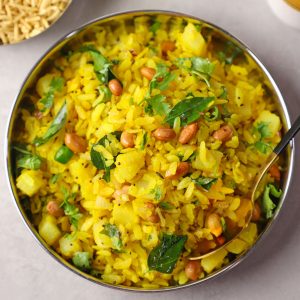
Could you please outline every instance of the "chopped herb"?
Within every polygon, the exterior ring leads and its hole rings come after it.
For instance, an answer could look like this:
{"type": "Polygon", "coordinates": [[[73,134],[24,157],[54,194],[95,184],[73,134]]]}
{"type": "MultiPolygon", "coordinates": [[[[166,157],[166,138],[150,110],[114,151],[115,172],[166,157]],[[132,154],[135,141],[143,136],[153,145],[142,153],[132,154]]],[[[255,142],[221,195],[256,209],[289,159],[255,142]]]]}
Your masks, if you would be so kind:
{"type": "Polygon", "coordinates": [[[219,110],[217,106],[214,106],[213,108],[204,114],[204,119],[209,122],[214,121],[218,119],[220,115],[219,110]]]}
{"type": "Polygon", "coordinates": [[[54,103],[54,96],[56,92],[60,92],[62,90],[64,83],[64,79],[61,77],[55,77],[51,80],[49,88],[47,92],[44,96],[39,102],[43,105],[43,107],[40,112],[44,112],[52,108],[52,107],[54,103]]]}
{"type": "Polygon", "coordinates": [[[188,70],[190,73],[199,77],[203,80],[204,80],[208,87],[210,87],[210,85],[209,81],[215,67],[215,65],[208,60],[200,57],[192,57],[190,58],[178,58],[177,60],[177,64],[180,68],[184,68],[188,70]]]}
{"type": "Polygon", "coordinates": [[[242,54],[244,52],[239,47],[230,41],[225,42],[225,46],[224,51],[222,51],[218,52],[218,56],[220,60],[226,64],[232,64],[235,58],[242,54]]]}
{"type": "Polygon", "coordinates": [[[89,252],[76,252],[73,257],[72,260],[73,264],[79,269],[82,271],[87,272],[91,270],[91,256],[89,252]]]}
{"type": "Polygon", "coordinates": [[[255,127],[255,129],[259,132],[261,140],[262,139],[272,136],[271,135],[271,133],[269,127],[269,123],[265,122],[259,122],[255,127]]]}
{"type": "Polygon", "coordinates": [[[227,99],[228,95],[227,88],[224,86],[222,86],[222,92],[219,96],[218,98],[223,99],[227,99]]]}
{"type": "Polygon", "coordinates": [[[174,106],[170,111],[167,116],[165,120],[166,123],[173,127],[174,121],[176,117],[180,117],[181,122],[181,126],[184,126],[193,122],[197,120],[201,117],[201,113],[202,113],[209,108],[211,104],[213,104],[214,97],[196,97],[192,98],[187,98],[181,101],[174,106]]]}
{"type": "Polygon", "coordinates": [[[113,247],[113,249],[120,251],[121,250],[123,246],[121,238],[121,234],[117,226],[115,225],[109,224],[105,224],[104,226],[104,230],[100,233],[102,233],[109,236],[111,239],[113,247]]]}
{"type": "Polygon", "coordinates": [[[256,149],[260,152],[264,154],[268,153],[271,149],[272,151],[272,149],[271,145],[267,143],[262,141],[259,141],[254,144],[254,145],[256,149]]]}
{"type": "Polygon", "coordinates": [[[150,27],[149,31],[150,30],[153,34],[156,34],[156,31],[160,28],[161,24],[162,23],[157,20],[154,20],[154,21],[150,27]]]}
{"type": "Polygon", "coordinates": [[[51,184],[55,184],[58,180],[60,176],[60,174],[54,174],[50,179],[49,183],[51,184]]]}
{"type": "Polygon", "coordinates": [[[162,209],[167,210],[171,210],[175,208],[174,205],[171,204],[167,202],[166,202],[163,201],[159,203],[159,205],[162,209]]]}
{"type": "Polygon", "coordinates": [[[36,170],[40,169],[40,168],[42,164],[42,159],[41,157],[37,155],[32,153],[26,149],[26,145],[19,144],[13,146],[14,153],[16,158],[16,167],[19,168],[29,169],[36,170]]]}
{"type": "Polygon", "coordinates": [[[199,178],[193,179],[192,180],[198,187],[202,187],[204,189],[208,191],[211,187],[213,184],[217,182],[217,178],[201,177],[197,177],[199,178]]]}
{"type": "Polygon", "coordinates": [[[171,81],[173,81],[176,77],[176,75],[169,72],[167,66],[163,64],[158,64],[157,67],[156,73],[150,82],[149,87],[148,94],[147,92],[146,98],[149,98],[151,95],[153,89],[158,89],[162,91],[166,90],[168,87],[171,81]]]}
{"type": "Polygon", "coordinates": [[[149,192],[154,195],[154,199],[158,201],[161,199],[162,195],[162,191],[161,187],[157,186],[156,186],[149,192]]]}
{"type": "Polygon", "coordinates": [[[268,123],[264,122],[259,122],[254,128],[254,132],[259,134],[259,139],[254,145],[255,148],[260,152],[264,154],[268,153],[272,149],[271,145],[267,142],[264,141],[264,139],[270,137],[271,135],[271,134],[268,123]]]}
{"type": "Polygon", "coordinates": [[[147,143],[147,139],[148,135],[146,131],[143,136],[142,142],[140,148],[141,150],[145,150],[144,149],[147,143]]]}
{"type": "Polygon", "coordinates": [[[274,212],[273,212],[276,207],[270,196],[272,196],[278,199],[282,195],[282,191],[281,189],[277,189],[273,184],[268,184],[265,188],[263,195],[262,202],[262,206],[263,212],[264,212],[267,219],[271,218],[273,216],[274,212]]]}
{"type": "Polygon", "coordinates": [[[120,60],[116,59],[113,59],[111,60],[112,64],[117,65],[120,63],[120,60]]]}
{"type": "Polygon", "coordinates": [[[79,213],[79,208],[69,202],[69,199],[74,199],[76,195],[77,194],[71,194],[64,188],[62,188],[62,191],[64,195],[64,199],[62,204],[61,205],[61,206],[64,210],[65,215],[69,217],[70,223],[74,226],[77,231],[78,228],[78,222],[82,215],[83,214],[79,213]]]}
{"type": "Polygon", "coordinates": [[[100,278],[101,278],[102,273],[98,270],[94,269],[92,269],[91,271],[90,269],[90,273],[93,277],[100,278]]]}
{"type": "Polygon", "coordinates": [[[105,148],[111,148],[107,151],[111,152],[112,150],[112,156],[115,158],[118,154],[121,149],[116,148],[112,148],[116,143],[120,139],[121,133],[120,131],[117,131],[110,134],[105,135],[104,137],[100,139],[97,143],[93,145],[90,153],[92,164],[99,170],[103,170],[105,171],[103,179],[108,182],[110,181],[110,170],[115,167],[114,162],[116,160],[110,161],[106,160],[104,155],[101,152],[97,151],[97,146],[100,145],[104,147],[105,148]]]}
{"type": "Polygon", "coordinates": [[[91,56],[93,60],[94,66],[94,70],[98,79],[101,83],[107,84],[110,80],[114,79],[118,79],[117,78],[114,74],[111,68],[112,64],[109,60],[105,57],[92,45],[86,45],[82,47],[81,47],[80,51],[83,52],[88,52],[91,56]]]}
{"type": "Polygon", "coordinates": [[[225,217],[221,217],[220,219],[222,228],[222,232],[226,232],[227,227],[226,222],[224,218],[225,217]]]}
{"type": "Polygon", "coordinates": [[[148,114],[152,114],[154,113],[163,116],[167,114],[169,112],[170,108],[169,104],[164,101],[166,98],[165,96],[161,95],[156,95],[156,96],[146,99],[147,103],[147,105],[145,108],[145,112],[147,112],[148,114]]]}
{"type": "Polygon", "coordinates": [[[41,137],[37,137],[33,142],[35,146],[39,146],[44,144],[47,142],[62,129],[65,124],[67,117],[67,105],[65,100],[60,110],[56,116],[48,129],[45,134],[41,137]]]}
{"type": "Polygon", "coordinates": [[[182,252],[184,246],[187,239],[187,235],[171,235],[163,233],[162,239],[159,245],[154,248],[150,253],[148,257],[148,266],[150,270],[154,270],[158,271],[162,273],[166,273],[170,274],[173,270],[182,252]]]}

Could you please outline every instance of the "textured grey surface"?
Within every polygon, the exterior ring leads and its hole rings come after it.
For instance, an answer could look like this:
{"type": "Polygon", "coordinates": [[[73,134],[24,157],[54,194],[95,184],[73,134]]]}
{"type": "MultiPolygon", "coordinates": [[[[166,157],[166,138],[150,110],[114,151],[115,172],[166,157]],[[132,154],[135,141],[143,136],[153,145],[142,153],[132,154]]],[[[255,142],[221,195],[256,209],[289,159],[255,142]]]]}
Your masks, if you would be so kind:
{"type": "MultiPolygon", "coordinates": [[[[6,299],[97,299],[191,299],[299,299],[300,291],[299,279],[300,267],[299,255],[300,251],[300,186],[299,182],[300,172],[300,158],[296,156],[296,162],[294,176],[287,200],[277,222],[273,227],[269,235],[260,243],[252,254],[240,265],[223,276],[199,286],[179,291],[160,294],[135,294],[113,290],[95,285],[82,279],[55,262],[35,241],[23,223],[13,203],[4,174],[3,143],[8,114],[16,94],[24,78],[32,66],[42,53],[60,37],[74,28],[89,20],[105,14],[132,9],[164,9],[189,13],[217,24],[243,40],[257,55],[267,67],[282,91],[293,121],[300,112],[300,32],[285,26],[273,15],[265,0],[229,0],[114,0],[75,0],[64,17],[52,28],[42,35],[31,40],[14,46],[0,47],[0,146],[1,158],[0,189],[1,193],[0,212],[0,299],[6,299]]],[[[295,144],[299,147],[299,136],[295,144]]]]}

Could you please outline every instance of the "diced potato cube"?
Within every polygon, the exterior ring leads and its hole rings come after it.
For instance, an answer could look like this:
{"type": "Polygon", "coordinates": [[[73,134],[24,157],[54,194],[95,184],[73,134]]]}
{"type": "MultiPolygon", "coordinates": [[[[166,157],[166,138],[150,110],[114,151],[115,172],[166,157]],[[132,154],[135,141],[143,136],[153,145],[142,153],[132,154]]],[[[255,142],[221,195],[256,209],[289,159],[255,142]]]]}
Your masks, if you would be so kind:
{"type": "Polygon", "coordinates": [[[267,123],[270,135],[270,136],[267,137],[273,137],[279,131],[281,127],[280,122],[280,118],[275,114],[267,110],[263,110],[259,115],[255,122],[255,125],[257,125],[262,122],[267,123]]]}
{"type": "Polygon", "coordinates": [[[61,232],[57,226],[55,217],[54,217],[50,215],[44,215],[39,225],[39,233],[44,240],[45,240],[47,244],[51,246],[52,245],[60,238],[61,234],[61,232]]]}
{"type": "Polygon", "coordinates": [[[113,219],[116,224],[121,224],[125,226],[127,226],[127,228],[131,227],[135,224],[138,223],[139,218],[138,217],[135,213],[132,207],[131,203],[127,203],[121,206],[120,206],[115,205],[112,213],[113,219]]]}
{"type": "Polygon", "coordinates": [[[193,55],[199,56],[203,56],[206,50],[206,43],[202,35],[191,22],[185,28],[180,41],[182,47],[184,51],[190,52],[193,55]]]}
{"type": "Polygon", "coordinates": [[[44,182],[42,178],[42,172],[38,170],[23,170],[21,174],[17,179],[17,187],[25,194],[29,196],[31,196],[38,192],[38,191],[44,184],[44,182]]]}
{"type": "Polygon", "coordinates": [[[248,248],[248,244],[244,241],[239,239],[235,239],[225,248],[230,252],[235,254],[239,254],[248,248]]]}
{"type": "Polygon", "coordinates": [[[81,247],[80,243],[74,236],[66,235],[68,236],[63,236],[59,241],[60,250],[63,255],[68,258],[69,258],[73,257],[76,252],[80,252],[82,250],[81,247]]]}
{"type": "Polygon", "coordinates": [[[210,273],[215,269],[219,267],[223,264],[223,261],[228,252],[224,249],[221,249],[214,253],[209,256],[202,259],[201,264],[205,272],[210,273]]]}
{"type": "Polygon", "coordinates": [[[140,151],[136,150],[134,150],[123,154],[119,154],[116,160],[116,167],[114,171],[114,175],[116,178],[120,183],[124,183],[125,181],[129,181],[134,178],[141,168],[143,168],[145,162],[144,153],[140,151]]]}

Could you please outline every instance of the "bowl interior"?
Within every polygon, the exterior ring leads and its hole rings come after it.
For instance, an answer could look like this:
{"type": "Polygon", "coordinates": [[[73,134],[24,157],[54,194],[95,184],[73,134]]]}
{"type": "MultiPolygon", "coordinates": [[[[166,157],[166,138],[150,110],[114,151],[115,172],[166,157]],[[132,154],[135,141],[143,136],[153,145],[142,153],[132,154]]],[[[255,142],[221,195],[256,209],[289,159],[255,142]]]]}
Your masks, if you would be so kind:
{"type": "MultiPolygon", "coordinates": [[[[58,261],[71,270],[85,278],[103,285],[121,289],[140,291],[149,291],[145,289],[123,286],[113,286],[80,271],[60,256],[44,242],[31,222],[24,208],[20,202],[14,178],[13,161],[11,150],[11,144],[14,134],[18,129],[19,110],[25,103],[24,96],[26,91],[31,88],[37,77],[41,76],[46,70],[58,53],[67,50],[69,45],[73,44],[80,38],[88,39],[96,27],[102,24],[107,23],[113,24],[123,20],[130,23],[134,17],[146,15],[152,17],[159,15],[163,15],[174,18],[179,18],[184,21],[191,20],[195,23],[200,22],[206,30],[214,32],[214,37],[223,41],[231,41],[243,50],[244,54],[257,65],[264,78],[264,83],[268,90],[276,101],[285,132],[290,126],[290,120],[286,106],[278,88],[268,72],[262,64],[250,50],[241,42],[225,31],[214,25],[199,19],[193,17],[171,12],[152,11],[146,12],[135,12],[123,13],[100,18],[85,25],[64,37],[51,47],[32,69],[28,76],[25,80],[15,101],[11,114],[7,132],[6,149],[6,166],[9,182],[14,199],[20,213],[27,226],[37,240],[43,247],[48,252],[58,261]]],[[[284,154],[285,171],[283,178],[283,195],[275,213],[273,217],[268,223],[265,228],[260,234],[256,242],[257,243],[266,232],[277,217],[285,198],[290,181],[293,163],[293,149],[292,144],[288,147],[284,154]]],[[[248,251],[238,256],[227,265],[211,274],[201,280],[183,285],[159,289],[159,291],[179,288],[189,286],[203,282],[218,275],[231,268],[242,260],[250,252],[248,251]]],[[[254,244],[251,249],[255,248],[254,244]]]]}

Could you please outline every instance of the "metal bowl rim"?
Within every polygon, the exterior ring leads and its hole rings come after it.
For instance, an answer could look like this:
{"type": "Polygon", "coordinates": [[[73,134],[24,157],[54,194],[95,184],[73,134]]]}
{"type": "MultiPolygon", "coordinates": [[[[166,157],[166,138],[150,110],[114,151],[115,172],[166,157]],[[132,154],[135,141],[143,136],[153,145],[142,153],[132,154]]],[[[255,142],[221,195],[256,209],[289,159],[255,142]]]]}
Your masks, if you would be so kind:
{"type": "Polygon", "coordinates": [[[202,284],[209,280],[215,279],[230,270],[243,261],[254,251],[256,247],[270,232],[272,225],[278,220],[278,216],[282,209],[289,189],[294,168],[295,150],[294,140],[290,142],[289,166],[285,183],[286,187],[281,198],[281,207],[276,212],[272,219],[258,237],[253,245],[244,253],[227,265],[200,280],[182,285],[166,287],[165,288],[147,289],[136,287],[128,287],[120,285],[112,285],[96,279],[81,271],[73,266],[48,246],[43,241],[39,239],[39,234],[31,229],[32,224],[26,219],[26,215],[15,197],[12,187],[15,183],[10,178],[8,169],[10,163],[8,159],[9,145],[9,133],[10,129],[13,124],[12,117],[17,107],[18,101],[25,85],[30,78],[31,74],[48,54],[56,47],[88,27],[100,21],[111,18],[120,16],[149,14],[156,15],[163,14],[176,17],[188,18],[196,20],[204,23],[219,31],[226,36],[237,42],[243,49],[255,62],[260,68],[271,84],[277,97],[285,119],[287,130],[291,125],[290,116],[285,102],[279,88],[268,70],[260,60],[245,43],[224,29],[213,23],[198,17],[183,13],[174,11],[150,9],[144,10],[134,10],[122,11],[115,13],[110,13],[87,22],[66,34],[61,37],[44,52],[30,70],[23,81],[19,90],[14,99],[12,107],[10,111],[6,128],[6,132],[4,144],[4,151],[5,171],[9,189],[15,205],[24,223],[40,246],[53,258],[62,265],[76,274],[98,285],[111,288],[118,290],[142,293],[153,292],[159,292],[172,291],[202,284]]]}

